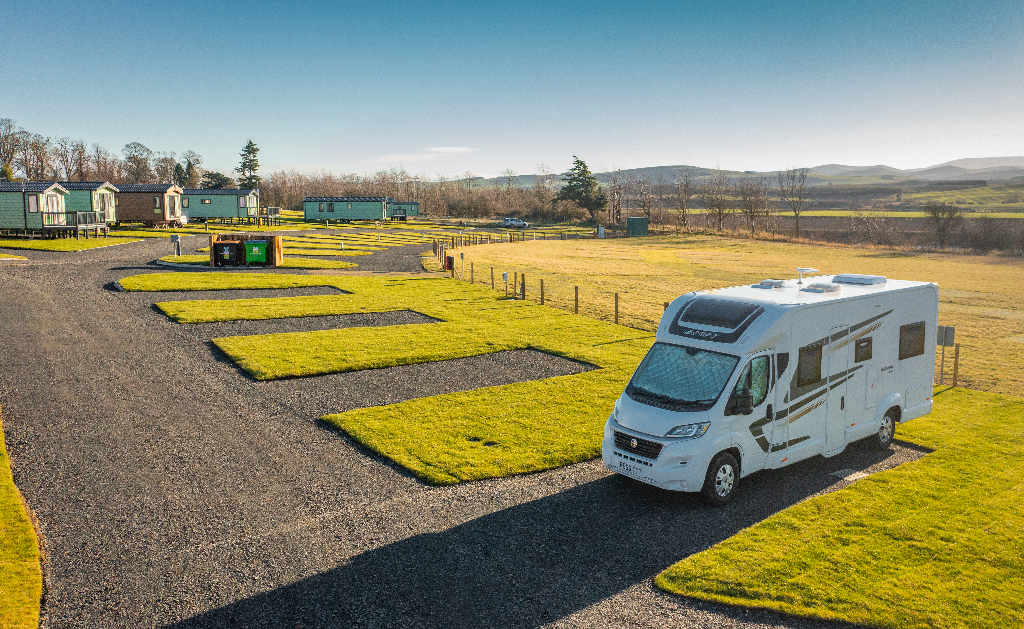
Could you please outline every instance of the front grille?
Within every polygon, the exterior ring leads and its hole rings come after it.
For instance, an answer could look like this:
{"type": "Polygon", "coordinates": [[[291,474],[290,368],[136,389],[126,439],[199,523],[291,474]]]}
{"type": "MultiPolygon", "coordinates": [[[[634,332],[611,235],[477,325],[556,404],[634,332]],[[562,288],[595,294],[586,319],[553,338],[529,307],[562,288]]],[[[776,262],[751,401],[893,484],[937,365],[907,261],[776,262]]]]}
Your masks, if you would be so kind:
{"type": "Polygon", "coordinates": [[[624,451],[642,457],[650,459],[657,459],[662,449],[663,445],[659,443],[622,433],[614,430],[615,446],[624,451]],[[631,444],[634,440],[637,442],[635,447],[631,444]]]}

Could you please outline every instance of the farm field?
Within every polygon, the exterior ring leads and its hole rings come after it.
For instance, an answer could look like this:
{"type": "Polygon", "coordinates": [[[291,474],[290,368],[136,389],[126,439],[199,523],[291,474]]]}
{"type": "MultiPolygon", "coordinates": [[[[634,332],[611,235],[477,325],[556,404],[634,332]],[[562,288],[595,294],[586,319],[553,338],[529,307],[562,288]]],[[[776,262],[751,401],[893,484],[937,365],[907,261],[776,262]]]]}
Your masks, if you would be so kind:
{"type": "MultiPolygon", "coordinates": [[[[493,267],[496,289],[505,290],[500,275],[508,271],[510,283],[518,272],[527,274],[527,299],[539,300],[541,278],[544,282],[546,303],[571,312],[574,306],[574,285],[579,287],[581,313],[608,321],[614,317],[614,294],[619,293],[619,322],[643,330],[655,330],[666,303],[687,292],[755,282],[765,278],[794,278],[796,266],[817,268],[823,274],[847,272],[935,282],[940,286],[939,324],[955,326],[961,348],[960,383],[970,388],[1024,397],[1024,262],[1021,258],[906,252],[867,248],[763,242],[702,236],[594,240],[540,241],[467,247],[457,250],[465,254],[467,280],[471,272],[476,283],[490,286],[493,267]]],[[[436,264],[428,255],[424,264],[436,264]]]]}
{"type": "Polygon", "coordinates": [[[1011,210],[1018,210],[1017,216],[1021,216],[1019,212],[1024,206],[1024,185],[1002,185],[1000,186],[987,186],[949,191],[914,192],[909,191],[904,194],[903,202],[916,205],[922,205],[934,202],[961,206],[970,211],[992,211],[997,212],[1011,210]]]}

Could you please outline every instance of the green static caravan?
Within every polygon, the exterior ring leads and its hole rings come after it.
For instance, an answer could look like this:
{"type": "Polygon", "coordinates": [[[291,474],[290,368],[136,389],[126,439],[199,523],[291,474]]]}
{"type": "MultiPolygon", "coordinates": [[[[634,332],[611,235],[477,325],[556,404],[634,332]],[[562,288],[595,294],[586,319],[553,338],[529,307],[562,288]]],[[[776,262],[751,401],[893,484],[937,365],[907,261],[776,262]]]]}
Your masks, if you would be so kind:
{"type": "Polygon", "coordinates": [[[228,219],[255,220],[259,213],[259,191],[247,189],[183,189],[181,200],[182,212],[188,216],[189,220],[228,219]]]}
{"type": "Polygon", "coordinates": [[[375,221],[383,221],[388,217],[387,208],[389,200],[385,197],[306,197],[303,201],[304,217],[305,221],[325,221],[334,220],[345,222],[356,220],[375,221]]]}
{"type": "Polygon", "coordinates": [[[0,229],[7,232],[16,231],[26,233],[43,232],[53,227],[67,223],[67,213],[65,209],[65,197],[69,192],[59,184],[54,182],[16,181],[0,181],[0,229]]]}
{"type": "Polygon", "coordinates": [[[408,217],[419,216],[419,203],[414,201],[402,201],[388,200],[387,217],[394,220],[405,221],[408,217]]]}
{"type": "Polygon", "coordinates": [[[109,182],[60,182],[60,185],[68,191],[64,201],[68,212],[97,212],[97,222],[112,223],[116,221],[116,195],[120,190],[109,182]]]}

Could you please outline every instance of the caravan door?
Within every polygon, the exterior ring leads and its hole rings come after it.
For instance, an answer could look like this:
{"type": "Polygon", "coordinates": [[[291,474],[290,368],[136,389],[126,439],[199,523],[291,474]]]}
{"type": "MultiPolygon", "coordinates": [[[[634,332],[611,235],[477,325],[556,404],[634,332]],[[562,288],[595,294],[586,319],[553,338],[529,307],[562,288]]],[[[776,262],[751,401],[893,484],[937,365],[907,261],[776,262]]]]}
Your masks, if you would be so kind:
{"type": "Polygon", "coordinates": [[[850,346],[849,326],[836,326],[831,329],[829,337],[829,358],[828,362],[829,388],[827,396],[825,457],[840,453],[845,447],[847,421],[846,404],[850,346]]]}

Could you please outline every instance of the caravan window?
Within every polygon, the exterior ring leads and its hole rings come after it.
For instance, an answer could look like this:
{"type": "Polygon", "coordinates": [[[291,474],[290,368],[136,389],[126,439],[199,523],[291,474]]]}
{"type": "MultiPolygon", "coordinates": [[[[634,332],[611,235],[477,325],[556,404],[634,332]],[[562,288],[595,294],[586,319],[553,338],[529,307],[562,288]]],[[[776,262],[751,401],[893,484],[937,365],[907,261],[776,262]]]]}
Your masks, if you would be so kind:
{"type": "Polygon", "coordinates": [[[855,363],[858,363],[870,360],[872,357],[872,337],[867,337],[856,341],[855,346],[855,363]]]}
{"type": "Polygon", "coordinates": [[[327,211],[330,212],[334,212],[334,203],[330,203],[326,204],[328,205],[327,211]]]}
{"type": "Polygon", "coordinates": [[[154,209],[160,209],[161,205],[161,200],[160,196],[154,196],[153,199],[154,205],[154,209]]]}
{"type": "Polygon", "coordinates": [[[324,212],[325,206],[325,204],[323,203],[319,203],[319,210],[320,212],[324,212]]]}
{"type": "Polygon", "coordinates": [[[188,208],[189,206],[189,197],[182,197],[182,207],[184,208],[188,208]]]}
{"type": "Polygon", "coordinates": [[[925,336],[925,322],[921,322],[900,326],[899,353],[899,359],[902,360],[924,354],[925,336]]]}
{"type": "Polygon", "coordinates": [[[801,348],[799,352],[798,373],[797,386],[805,386],[813,384],[821,380],[822,345],[815,345],[801,348]]]}

